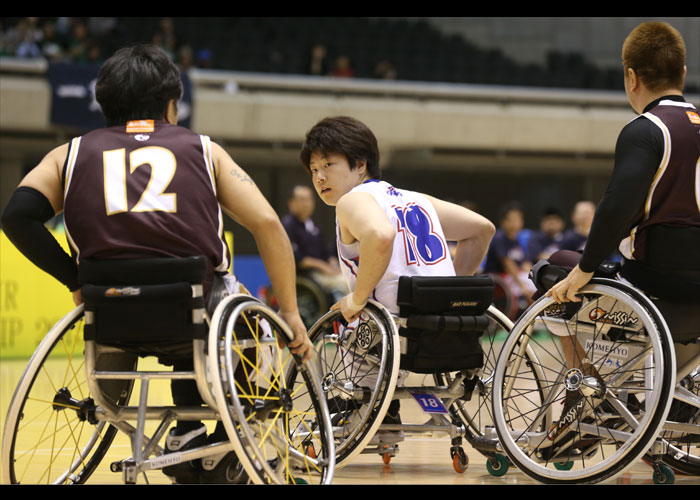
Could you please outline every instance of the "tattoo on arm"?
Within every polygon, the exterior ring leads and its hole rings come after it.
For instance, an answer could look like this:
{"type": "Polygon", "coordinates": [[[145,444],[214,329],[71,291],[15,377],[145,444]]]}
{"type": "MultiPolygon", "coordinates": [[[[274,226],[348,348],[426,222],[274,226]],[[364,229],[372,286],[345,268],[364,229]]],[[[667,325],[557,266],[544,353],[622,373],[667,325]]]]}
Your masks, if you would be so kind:
{"type": "Polygon", "coordinates": [[[242,182],[247,182],[254,185],[254,181],[246,174],[244,172],[234,168],[232,168],[230,172],[232,176],[236,177],[238,179],[242,182]]]}

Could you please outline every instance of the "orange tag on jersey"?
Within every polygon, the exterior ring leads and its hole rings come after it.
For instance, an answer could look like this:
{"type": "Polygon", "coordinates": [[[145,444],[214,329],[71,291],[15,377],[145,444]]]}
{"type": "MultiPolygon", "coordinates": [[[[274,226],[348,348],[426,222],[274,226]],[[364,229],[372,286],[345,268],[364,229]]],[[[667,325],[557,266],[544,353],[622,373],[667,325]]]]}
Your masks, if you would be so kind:
{"type": "Polygon", "coordinates": [[[690,121],[695,124],[700,124],[700,115],[697,113],[689,111],[686,111],[687,116],[688,116],[690,121]]]}
{"type": "Polygon", "coordinates": [[[134,120],[128,122],[126,126],[126,133],[145,133],[154,131],[154,120],[134,120]]]}

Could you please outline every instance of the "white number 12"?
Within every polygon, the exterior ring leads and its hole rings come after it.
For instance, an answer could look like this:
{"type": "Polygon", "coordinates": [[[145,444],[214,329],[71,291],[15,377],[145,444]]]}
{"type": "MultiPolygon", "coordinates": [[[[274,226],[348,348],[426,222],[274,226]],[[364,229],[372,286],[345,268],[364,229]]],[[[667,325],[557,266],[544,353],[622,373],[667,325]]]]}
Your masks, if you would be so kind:
{"type": "MultiPolygon", "coordinates": [[[[129,156],[129,174],[133,173],[140,166],[148,163],[151,167],[151,175],[149,181],[138,202],[131,208],[131,212],[165,211],[170,212],[176,212],[177,206],[177,197],[175,193],[164,193],[172,180],[176,169],[176,160],[172,152],[167,149],[159,147],[144,147],[131,152],[129,156]]],[[[107,214],[112,215],[128,211],[126,178],[127,180],[125,148],[103,152],[105,202],[107,214]]]]}

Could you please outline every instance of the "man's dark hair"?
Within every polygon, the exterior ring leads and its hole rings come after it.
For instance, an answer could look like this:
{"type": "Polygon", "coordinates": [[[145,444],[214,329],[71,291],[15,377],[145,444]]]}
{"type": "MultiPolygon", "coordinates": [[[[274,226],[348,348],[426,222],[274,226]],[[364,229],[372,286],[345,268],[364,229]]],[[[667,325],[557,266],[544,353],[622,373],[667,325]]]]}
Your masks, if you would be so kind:
{"type": "Polygon", "coordinates": [[[549,207],[544,210],[542,214],[542,218],[554,216],[559,217],[563,219],[564,217],[562,211],[555,207],[549,207]]]}
{"type": "Polygon", "coordinates": [[[515,201],[511,201],[501,206],[499,214],[499,221],[503,221],[507,216],[510,212],[515,211],[519,212],[524,215],[524,211],[522,206],[519,202],[515,201]]]}
{"type": "Polygon", "coordinates": [[[326,154],[343,154],[347,159],[351,169],[357,168],[359,161],[366,161],[368,174],[375,179],[381,179],[381,170],[379,164],[379,152],[376,138],[372,131],[363,123],[354,118],[345,116],[327,117],[317,123],[307,134],[300,153],[301,162],[308,171],[312,153],[326,154]]]}
{"type": "Polygon", "coordinates": [[[131,120],[146,119],[163,119],[169,102],[172,98],[177,102],[181,97],[183,90],[179,69],[165,52],[151,44],[139,44],[118,49],[104,64],[99,73],[95,89],[96,99],[100,105],[108,126],[121,125],[131,120]]]}

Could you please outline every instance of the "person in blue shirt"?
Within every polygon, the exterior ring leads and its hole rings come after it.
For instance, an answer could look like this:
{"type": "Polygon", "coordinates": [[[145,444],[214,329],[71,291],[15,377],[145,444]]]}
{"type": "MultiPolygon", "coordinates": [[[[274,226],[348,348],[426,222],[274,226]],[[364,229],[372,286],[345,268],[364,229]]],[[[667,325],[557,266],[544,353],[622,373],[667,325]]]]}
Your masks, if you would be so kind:
{"type": "Polygon", "coordinates": [[[559,249],[559,244],[563,236],[563,232],[565,225],[564,219],[560,211],[555,208],[548,208],[543,214],[540,221],[540,229],[532,234],[528,243],[527,257],[530,262],[534,263],[547,258],[555,251],[559,249]]]}
{"type": "Polygon", "coordinates": [[[585,246],[591,227],[596,208],[595,203],[588,201],[579,201],[575,206],[571,216],[571,220],[573,227],[565,232],[559,243],[559,249],[564,250],[581,251],[585,246]]]}

